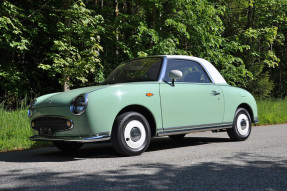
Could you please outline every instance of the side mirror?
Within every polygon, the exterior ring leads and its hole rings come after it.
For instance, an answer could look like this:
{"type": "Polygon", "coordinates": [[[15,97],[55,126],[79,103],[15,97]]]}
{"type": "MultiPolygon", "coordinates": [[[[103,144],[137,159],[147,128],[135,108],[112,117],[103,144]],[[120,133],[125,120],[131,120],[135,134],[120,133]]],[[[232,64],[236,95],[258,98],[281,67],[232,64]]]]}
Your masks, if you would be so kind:
{"type": "Polygon", "coordinates": [[[172,86],[174,86],[174,83],[175,79],[179,79],[182,78],[182,74],[183,75],[181,71],[177,70],[172,70],[169,72],[169,76],[172,80],[172,86]]]}

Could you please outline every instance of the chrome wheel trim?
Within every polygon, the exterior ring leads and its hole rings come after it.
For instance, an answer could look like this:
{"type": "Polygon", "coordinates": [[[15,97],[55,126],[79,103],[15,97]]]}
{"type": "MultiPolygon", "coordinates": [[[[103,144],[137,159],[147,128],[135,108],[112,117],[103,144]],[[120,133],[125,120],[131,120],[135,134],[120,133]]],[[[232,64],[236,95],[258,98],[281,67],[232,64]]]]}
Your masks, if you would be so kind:
{"type": "Polygon", "coordinates": [[[239,134],[244,136],[244,135],[248,134],[250,126],[248,116],[244,114],[240,114],[237,119],[237,129],[239,134]],[[244,124],[245,122],[245,126],[244,124]]]}
{"type": "Polygon", "coordinates": [[[140,121],[136,120],[131,120],[126,126],[124,132],[124,138],[127,145],[131,148],[136,149],[141,147],[144,143],[146,139],[146,131],[144,126],[140,121]],[[131,136],[131,132],[133,128],[137,128],[140,132],[140,137],[137,141],[133,141],[131,136]]]}

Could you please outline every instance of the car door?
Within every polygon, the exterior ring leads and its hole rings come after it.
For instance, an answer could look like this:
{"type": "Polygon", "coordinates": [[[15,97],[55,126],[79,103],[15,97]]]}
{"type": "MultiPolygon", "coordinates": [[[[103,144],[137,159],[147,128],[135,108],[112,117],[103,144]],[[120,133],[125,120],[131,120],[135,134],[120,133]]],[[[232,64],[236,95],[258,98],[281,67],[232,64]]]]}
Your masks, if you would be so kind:
{"type": "Polygon", "coordinates": [[[168,60],[165,76],[162,83],[160,81],[160,91],[162,115],[163,127],[165,130],[187,128],[193,128],[215,126],[222,123],[224,111],[224,103],[223,94],[221,88],[212,82],[211,81],[206,72],[201,65],[193,61],[181,60],[168,60]],[[181,79],[176,80],[173,86],[168,74],[172,70],[177,70],[181,71],[183,75],[181,79]]]}

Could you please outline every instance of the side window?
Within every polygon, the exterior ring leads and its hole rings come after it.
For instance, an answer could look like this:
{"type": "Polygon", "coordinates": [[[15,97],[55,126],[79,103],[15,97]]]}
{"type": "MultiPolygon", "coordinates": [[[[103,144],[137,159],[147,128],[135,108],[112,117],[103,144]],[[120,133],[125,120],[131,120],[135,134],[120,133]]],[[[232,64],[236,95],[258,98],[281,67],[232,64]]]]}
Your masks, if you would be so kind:
{"type": "Polygon", "coordinates": [[[179,82],[183,82],[202,83],[211,83],[211,81],[202,67],[197,63],[192,61],[180,60],[168,60],[165,77],[164,76],[164,81],[170,82],[172,81],[169,77],[169,72],[172,70],[178,70],[182,72],[183,76],[182,78],[177,80],[179,82]]]}

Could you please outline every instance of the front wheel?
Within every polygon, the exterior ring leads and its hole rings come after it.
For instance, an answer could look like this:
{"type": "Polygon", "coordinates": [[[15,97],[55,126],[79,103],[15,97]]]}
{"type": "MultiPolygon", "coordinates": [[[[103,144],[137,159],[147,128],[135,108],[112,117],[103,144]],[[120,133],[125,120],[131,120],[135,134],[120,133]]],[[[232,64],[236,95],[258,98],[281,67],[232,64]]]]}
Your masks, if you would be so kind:
{"type": "Polygon", "coordinates": [[[128,112],[120,115],[116,118],[111,137],[112,144],[116,151],[120,154],[124,156],[133,156],[142,154],[147,148],[149,145],[151,137],[151,133],[149,124],[145,117],[139,113],[135,112],[128,112]]]}
{"type": "Polygon", "coordinates": [[[235,114],[235,115],[232,128],[226,130],[231,140],[236,141],[242,141],[246,140],[249,136],[251,132],[251,129],[252,125],[250,116],[247,110],[243,108],[238,108],[235,114]]]}
{"type": "Polygon", "coordinates": [[[52,143],[54,144],[54,146],[63,151],[69,152],[78,150],[79,149],[82,147],[83,143],[73,142],[68,142],[56,141],[52,143]]]}

